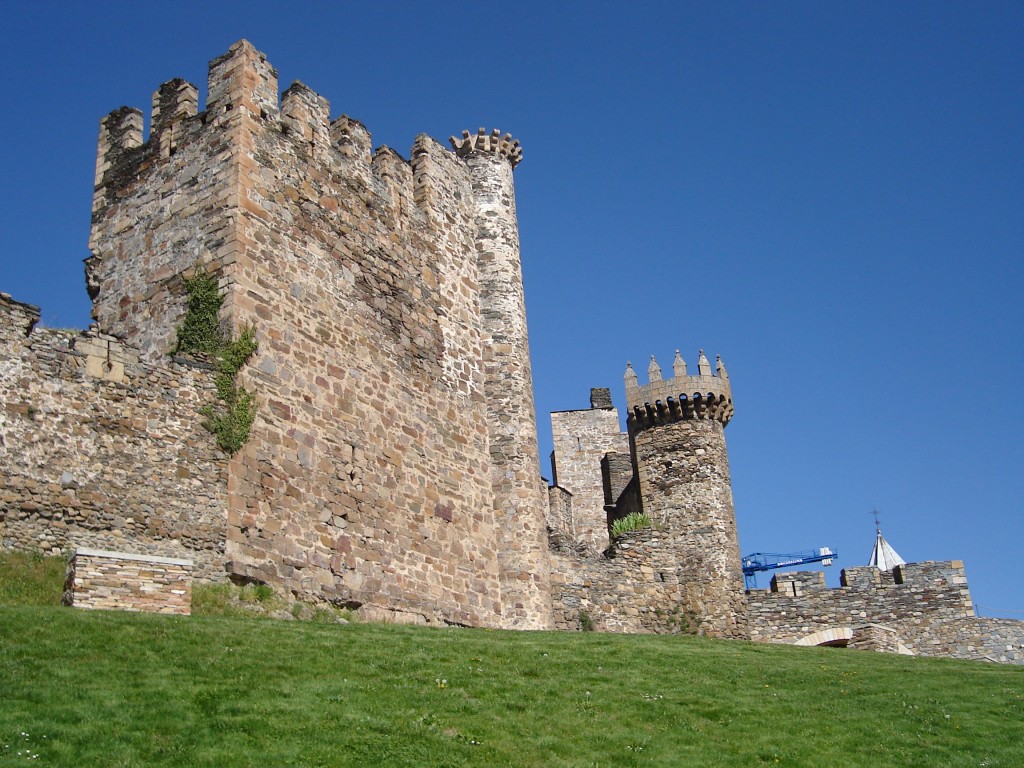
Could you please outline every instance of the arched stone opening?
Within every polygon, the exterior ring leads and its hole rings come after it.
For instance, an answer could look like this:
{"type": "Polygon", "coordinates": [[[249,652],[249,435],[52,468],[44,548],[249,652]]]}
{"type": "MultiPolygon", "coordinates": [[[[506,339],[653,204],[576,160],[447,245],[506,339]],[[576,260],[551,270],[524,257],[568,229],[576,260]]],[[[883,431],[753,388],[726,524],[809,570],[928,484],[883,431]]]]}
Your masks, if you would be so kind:
{"type": "Polygon", "coordinates": [[[793,645],[804,646],[818,646],[847,647],[853,635],[852,628],[848,626],[834,627],[817,631],[803,637],[796,641],[793,645]]]}

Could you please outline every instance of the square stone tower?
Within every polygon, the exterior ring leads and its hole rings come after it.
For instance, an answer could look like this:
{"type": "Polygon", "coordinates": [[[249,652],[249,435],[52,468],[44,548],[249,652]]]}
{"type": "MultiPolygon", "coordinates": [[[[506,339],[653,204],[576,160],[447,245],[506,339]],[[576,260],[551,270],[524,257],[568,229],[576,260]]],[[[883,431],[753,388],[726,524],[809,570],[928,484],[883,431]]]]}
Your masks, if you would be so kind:
{"type": "Polygon", "coordinates": [[[141,111],[122,107],[102,120],[87,274],[97,322],[156,362],[172,352],[187,304],[185,281],[200,271],[216,276],[225,298],[220,319],[231,329],[254,326],[258,351],[239,376],[259,404],[251,435],[229,465],[225,565],[232,578],[265,581],[300,594],[387,611],[397,619],[540,629],[550,624],[542,491],[537,480],[536,437],[512,173],[522,151],[506,134],[465,134],[452,153],[424,134],[416,138],[409,162],[386,146],[371,152],[370,134],[359,122],[343,116],[331,122],[327,100],[297,82],[279,100],[276,72],[263,55],[244,40],[210,63],[207,108],[199,112],[196,87],[179,79],[167,82],[154,94],[150,136],[143,142],[141,111]]]}

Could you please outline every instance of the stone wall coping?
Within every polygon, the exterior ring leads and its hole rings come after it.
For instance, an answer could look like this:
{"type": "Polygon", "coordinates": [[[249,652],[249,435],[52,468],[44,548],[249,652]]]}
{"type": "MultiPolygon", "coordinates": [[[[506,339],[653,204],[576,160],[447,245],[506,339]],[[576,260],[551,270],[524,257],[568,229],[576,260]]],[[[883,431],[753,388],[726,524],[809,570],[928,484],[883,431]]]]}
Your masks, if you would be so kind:
{"type": "Polygon", "coordinates": [[[189,559],[180,559],[149,555],[143,555],[85,548],[77,548],[73,556],[96,557],[145,562],[193,567],[193,561],[189,559]]]}

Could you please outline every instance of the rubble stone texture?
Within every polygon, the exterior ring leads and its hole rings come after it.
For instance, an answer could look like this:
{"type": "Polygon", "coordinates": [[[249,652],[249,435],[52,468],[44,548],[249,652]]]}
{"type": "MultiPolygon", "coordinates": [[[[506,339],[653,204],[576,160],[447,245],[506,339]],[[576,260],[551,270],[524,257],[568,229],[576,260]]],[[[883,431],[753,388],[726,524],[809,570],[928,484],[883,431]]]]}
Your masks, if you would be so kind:
{"type": "Polygon", "coordinates": [[[668,378],[652,357],[643,386],[630,365],[625,380],[628,432],[622,432],[609,390],[593,389],[590,409],[554,413],[553,487],[541,482],[513,177],[524,151],[511,135],[483,129],[451,139],[453,153],[426,135],[416,137],[408,160],[386,146],[373,151],[368,129],[347,115],[331,120],[328,101],[297,81],[279,98],[276,72],[263,54],[243,40],[210,64],[207,102],[201,112],[196,86],[172,79],[154,93],[148,138],[141,111],[123,106],[101,120],[86,278],[97,325],[84,333],[39,328],[39,310],[0,294],[0,541],[4,547],[65,554],[82,547],[127,554],[103,572],[104,600],[124,601],[138,579],[163,580],[158,568],[143,573],[131,557],[191,560],[196,579],[264,582],[307,600],[325,600],[393,621],[499,627],[683,633],[1023,662],[1024,623],[975,618],[960,564],[922,563],[897,570],[847,569],[843,588],[829,591],[814,573],[779,576],[771,593],[743,591],[724,431],[734,412],[726,367],[699,354],[694,375],[678,352],[668,378]],[[177,329],[187,309],[186,282],[201,271],[215,276],[224,295],[221,317],[225,332],[254,327],[258,350],[240,372],[238,383],[254,394],[258,411],[248,441],[227,458],[203,426],[203,409],[216,401],[211,361],[174,356],[177,329]],[[608,521],[636,511],[648,514],[654,527],[608,539],[608,521]]]}

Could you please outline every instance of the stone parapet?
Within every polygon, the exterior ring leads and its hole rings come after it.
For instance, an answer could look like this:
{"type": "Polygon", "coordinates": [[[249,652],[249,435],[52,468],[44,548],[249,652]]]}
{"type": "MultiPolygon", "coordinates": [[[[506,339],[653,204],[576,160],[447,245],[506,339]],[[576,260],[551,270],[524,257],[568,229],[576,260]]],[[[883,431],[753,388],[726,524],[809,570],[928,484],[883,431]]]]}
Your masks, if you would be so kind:
{"type": "Polygon", "coordinates": [[[191,613],[192,571],[192,560],[149,556],[101,550],[78,548],[69,560],[64,589],[63,604],[80,608],[133,611],[186,615],[191,613]]]}
{"type": "Polygon", "coordinates": [[[502,135],[500,129],[493,129],[489,135],[484,127],[480,127],[477,134],[473,135],[467,130],[463,130],[461,138],[450,137],[449,141],[458,156],[467,157],[474,152],[491,153],[507,158],[513,168],[522,160],[523,151],[518,140],[513,139],[509,132],[502,135]]]}
{"type": "Polygon", "coordinates": [[[648,369],[649,383],[640,385],[635,371],[629,363],[624,376],[630,429],[640,430],[677,420],[696,419],[713,419],[727,425],[734,413],[730,381],[722,360],[717,358],[717,373],[713,374],[702,349],[699,354],[697,375],[688,375],[685,362],[677,349],[673,365],[674,377],[662,379],[661,369],[653,355],[648,369]]]}

